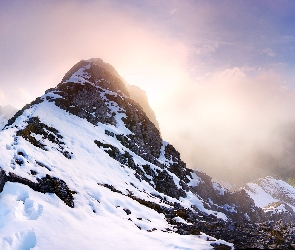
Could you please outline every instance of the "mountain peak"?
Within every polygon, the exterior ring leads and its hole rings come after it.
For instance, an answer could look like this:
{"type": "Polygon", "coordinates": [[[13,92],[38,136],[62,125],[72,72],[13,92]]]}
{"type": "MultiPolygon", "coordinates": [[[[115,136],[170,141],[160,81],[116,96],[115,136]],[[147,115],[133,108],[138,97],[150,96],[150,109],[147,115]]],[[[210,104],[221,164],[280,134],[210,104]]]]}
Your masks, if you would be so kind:
{"type": "Polygon", "coordinates": [[[66,83],[78,83],[83,84],[88,83],[119,94],[122,95],[129,96],[129,93],[126,87],[124,82],[115,69],[110,64],[103,62],[103,60],[98,58],[94,58],[96,59],[82,60],[73,66],[65,75],[59,85],[66,83]]]}
{"type": "Polygon", "coordinates": [[[91,63],[100,67],[112,74],[114,76],[121,80],[123,83],[127,84],[124,78],[122,78],[111,64],[105,62],[100,58],[90,58],[92,59],[84,60],[85,61],[91,63]]]}
{"type": "Polygon", "coordinates": [[[155,125],[159,130],[159,125],[154,112],[149,105],[147,96],[145,92],[138,87],[128,84],[118,73],[113,66],[99,58],[92,58],[87,60],[82,60],[73,66],[65,75],[59,85],[60,88],[63,83],[78,83],[83,84],[87,83],[101,87],[101,88],[109,90],[123,96],[131,98],[141,106],[148,117],[155,125]]]}
{"type": "MultiPolygon", "coordinates": [[[[14,116],[0,133],[0,236],[0,246],[4,249],[19,249],[19,244],[30,243],[29,248],[35,247],[44,249],[49,246],[53,249],[98,249],[102,247],[101,242],[105,242],[103,247],[109,249],[130,249],[131,242],[136,250],[142,246],[142,240],[153,249],[194,249],[197,244],[202,245],[206,249],[225,244],[222,249],[229,249],[232,245],[214,238],[227,240],[234,243],[237,248],[258,247],[271,244],[267,233],[260,233],[267,224],[262,224],[267,218],[263,209],[256,206],[245,189],[235,192],[231,192],[217,183],[212,182],[211,177],[201,172],[188,169],[180,157],[180,153],[170,144],[162,140],[160,133],[139,104],[131,98],[124,82],[117,77],[111,66],[98,59],[79,61],[65,76],[57,87],[47,90],[44,95],[27,105],[14,116]],[[63,241],[66,232],[73,240],[63,241]],[[244,239],[244,232],[252,232],[248,239],[244,239]],[[134,246],[134,239],[140,237],[140,242],[134,246]],[[122,247],[117,245],[123,242],[129,243],[122,247]],[[200,235],[201,230],[209,235],[200,235]],[[44,224],[47,230],[44,237],[44,224]],[[17,247],[11,248],[12,243],[17,247]]],[[[284,235],[289,235],[291,225],[286,228],[284,235]]],[[[143,93],[139,93],[138,100],[142,99],[143,93]]]]}

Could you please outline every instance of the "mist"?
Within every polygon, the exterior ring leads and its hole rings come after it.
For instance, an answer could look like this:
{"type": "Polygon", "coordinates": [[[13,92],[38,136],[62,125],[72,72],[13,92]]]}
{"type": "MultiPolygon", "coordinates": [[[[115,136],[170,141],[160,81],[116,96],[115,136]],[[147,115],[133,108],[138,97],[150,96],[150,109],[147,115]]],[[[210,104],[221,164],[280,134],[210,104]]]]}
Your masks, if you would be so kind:
{"type": "Polygon", "coordinates": [[[43,94],[45,89],[56,86],[61,80],[66,71],[81,59],[100,58],[114,66],[129,83],[137,82],[137,85],[145,85],[149,82],[162,79],[164,74],[175,68],[174,61],[184,61],[185,48],[179,42],[163,32],[155,25],[138,19],[138,12],[129,6],[120,3],[105,1],[88,1],[86,5],[80,1],[47,1],[43,2],[35,1],[19,1],[12,3],[8,1],[1,2],[0,15],[0,53],[1,57],[0,64],[0,105],[10,104],[19,108],[33,99],[43,94]]]}
{"type": "Polygon", "coordinates": [[[227,181],[234,185],[241,185],[245,182],[269,175],[274,175],[281,179],[294,178],[295,159],[294,155],[295,147],[295,107],[294,90],[287,87],[280,76],[272,72],[255,72],[254,76],[249,76],[252,70],[247,69],[232,68],[208,76],[201,80],[196,80],[194,85],[190,83],[179,91],[169,103],[169,109],[165,124],[160,120],[161,133],[172,142],[181,153],[182,157],[189,167],[199,169],[219,180],[227,181]]]}
{"type": "Polygon", "coordinates": [[[152,0],[140,1],[54,1],[9,1],[5,0],[0,2],[0,105],[11,105],[19,109],[37,97],[42,95],[46,89],[55,87],[71,67],[82,59],[99,58],[112,65],[130,85],[136,85],[146,92],[149,103],[156,115],[163,139],[173,144],[180,152],[183,159],[189,168],[199,169],[219,180],[223,180],[239,185],[244,182],[268,175],[276,175],[280,178],[295,178],[293,167],[295,162],[294,152],[295,118],[294,83],[295,79],[293,22],[287,22],[284,16],[293,16],[295,6],[292,1],[286,1],[285,5],[263,1],[250,4],[246,1],[225,1],[221,4],[214,1],[156,1],[152,0]],[[245,12],[249,7],[251,11],[245,12]]]}

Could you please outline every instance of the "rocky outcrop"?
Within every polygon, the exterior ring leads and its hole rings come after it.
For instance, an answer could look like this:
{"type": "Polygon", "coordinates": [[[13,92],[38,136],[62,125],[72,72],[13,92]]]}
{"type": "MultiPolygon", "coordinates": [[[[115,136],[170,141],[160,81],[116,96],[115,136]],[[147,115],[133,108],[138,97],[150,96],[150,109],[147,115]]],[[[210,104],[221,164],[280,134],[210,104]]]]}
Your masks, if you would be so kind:
{"type": "Polygon", "coordinates": [[[7,181],[7,177],[5,171],[0,168],[0,194],[3,190],[3,188],[5,184],[7,181]]]}
{"type": "MultiPolygon", "coordinates": [[[[51,127],[48,126],[40,121],[38,117],[32,117],[27,121],[28,125],[24,128],[22,129],[17,131],[16,134],[17,136],[21,136],[35,146],[47,151],[47,146],[44,142],[45,138],[56,145],[56,149],[62,153],[66,158],[71,159],[71,153],[70,153],[66,150],[64,144],[66,144],[62,141],[63,137],[55,128],[51,127]],[[37,139],[38,136],[42,138],[42,139],[38,138],[37,139]]],[[[18,164],[20,165],[23,163],[19,160],[18,164]]]]}
{"type": "Polygon", "coordinates": [[[64,203],[70,207],[74,208],[74,199],[73,194],[77,193],[76,192],[69,189],[67,185],[64,181],[59,179],[55,177],[51,177],[50,175],[46,175],[45,177],[38,179],[37,178],[37,182],[34,182],[25,178],[19,176],[13,173],[10,173],[6,174],[0,167],[0,191],[2,192],[4,186],[6,182],[15,182],[23,184],[28,186],[34,190],[38,192],[45,193],[55,193],[64,203]]]}
{"type": "Polygon", "coordinates": [[[82,118],[95,125],[99,122],[106,124],[116,125],[116,121],[114,115],[111,110],[106,104],[101,95],[101,90],[92,85],[88,83],[83,85],[70,82],[71,83],[62,84],[55,89],[47,91],[46,94],[51,92],[59,96],[56,98],[52,98],[48,97],[50,102],[54,102],[57,106],[66,111],[72,114],[82,118]]]}
{"type": "Polygon", "coordinates": [[[261,208],[255,206],[254,201],[250,197],[244,190],[240,190],[233,192],[221,187],[218,183],[212,183],[211,177],[202,172],[198,171],[196,172],[200,179],[200,182],[195,186],[190,188],[192,192],[200,196],[205,202],[208,208],[221,212],[227,215],[233,221],[237,223],[252,222],[264,222],[267,218],[265,214],[261,208]]]}
{"type": "Polygon", "coordinates": [[[151,122],[155,125],[158,130],[160,130],[159,127],[158,120],[157,122],[156,116],[154,112],[151,108],[149,104],[147,95],[146,94],[143,90],[136,86],[132,85],[127,85],[127,88],[129,92],[130,96],[130,98],[134,100],[136,102],[141,106],[151,122]]]}

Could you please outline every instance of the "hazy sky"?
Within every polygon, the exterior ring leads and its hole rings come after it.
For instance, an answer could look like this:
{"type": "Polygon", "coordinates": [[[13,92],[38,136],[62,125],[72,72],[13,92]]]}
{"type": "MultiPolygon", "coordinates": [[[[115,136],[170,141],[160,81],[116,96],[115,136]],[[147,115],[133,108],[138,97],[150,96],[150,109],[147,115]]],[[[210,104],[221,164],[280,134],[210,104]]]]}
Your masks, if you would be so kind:
{"type": "Polygon", "coordinates": [[[42,95],[46,89],[57,85],[67,70],[80,60],[98,57],[113,65],[127,82],[138,86],[147,92],[151,105],[155,112],[161,128],[163,138],[175,144],[191,167],[196,167],[223,179],[224,169],[235,170],[256,168],[253,152],[266,150],[279,159],[286,148],[284,141],[276,131],[287,124],[292,124],[295,120],[295,100],[293,92],[295,85],[295,2],[291,0],[242,0],[238,1],[222,0],[184,0],[102,1],[80,0],[22,1],[0,0],[0,105],[10,104],[19,108],[36,97],[42,95]]]}

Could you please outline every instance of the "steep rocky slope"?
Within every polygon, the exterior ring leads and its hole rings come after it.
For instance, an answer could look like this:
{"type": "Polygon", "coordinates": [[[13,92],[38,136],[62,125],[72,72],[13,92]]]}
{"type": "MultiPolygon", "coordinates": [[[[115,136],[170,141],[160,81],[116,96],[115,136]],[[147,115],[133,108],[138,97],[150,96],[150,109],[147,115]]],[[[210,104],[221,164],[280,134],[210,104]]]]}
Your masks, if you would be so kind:
{"type": "MultiPolygon", "coordinates": [[[[180,201],[181,197],[191,195],[199,207],[195,211],[203,210],[202,201],[189,191],[189,184],[193,178],[193,172],[185,168],[174,148],[161,139],[159,131],[136,102],[131,99],[124,83],[117,77],[94,60],[80,62],[71,69],[56,88],[47,90],[45,94],[26,106],[12,117],[0,135],[1,158],[0,163],[0,236],[0,248],[5,249],[17,249],[21,246],[53,249],[99,249],[135,249],[142,248],[142,242],[146,242],[146,249],[167,249],[174,247],[181,249],[203,249],[212,248],[211,244],[226,243],[200,233],[196,226],[183,219],[192,203],[188,200],[180,201]],[[176,228],[177,223],[186,226],[185,230],[176,228]],[[192,236],[180,235],[178,231],[192,236]],[[64,237],[72,240],[63,241],[64,237]],[[207,236],[213,240],[207,241],[207,236]],[[178,166],[177,161],[182,164],[178,166]]],[[[190,216],[197,216],[192,211],[190,216]]]]}
{"type": "Polygon", "coordinates": [[[162,140],[159,130],[150,120],[141,106],[131,98],[126,85],[111,66],[99,59],[81,60],[68,72],[57,87],[47,90],[45,94],[26,106],[12,117],[0,135],[0,246],[4,249],[15,249],[24,244],[30,247],[57,249],[105,248],[110,249],[132,249],[145,248],[141,243],[146,241],[146,249],[204,249],[221,247],[230,248],[231,244],[216,239],[221,239],[234,243],[238,248],[254,247],[275,244],[286,247],[295,242],[294,237],[288,240],[283,237],[283,242],[276,242],[276,237],[264,229],[268,216],[262,208],[257,206],[245,190],[231,192],[213,181],[204,173],[188,169],[173,146],[162,140]],[[72,239],[64,242],[63,237],[72,239]]]}
{"type": "Polygon", "coordinates": [[[143,109],[150,121],[155,125],[157,129],[159,129],[159,125],[154,112],[149,105],[148,99],[146,93],[138,87],[133,85],[130,85],[126,84],[126,86],[130,95],[131,100],[132,99],[140,105],[143,109]]]}

